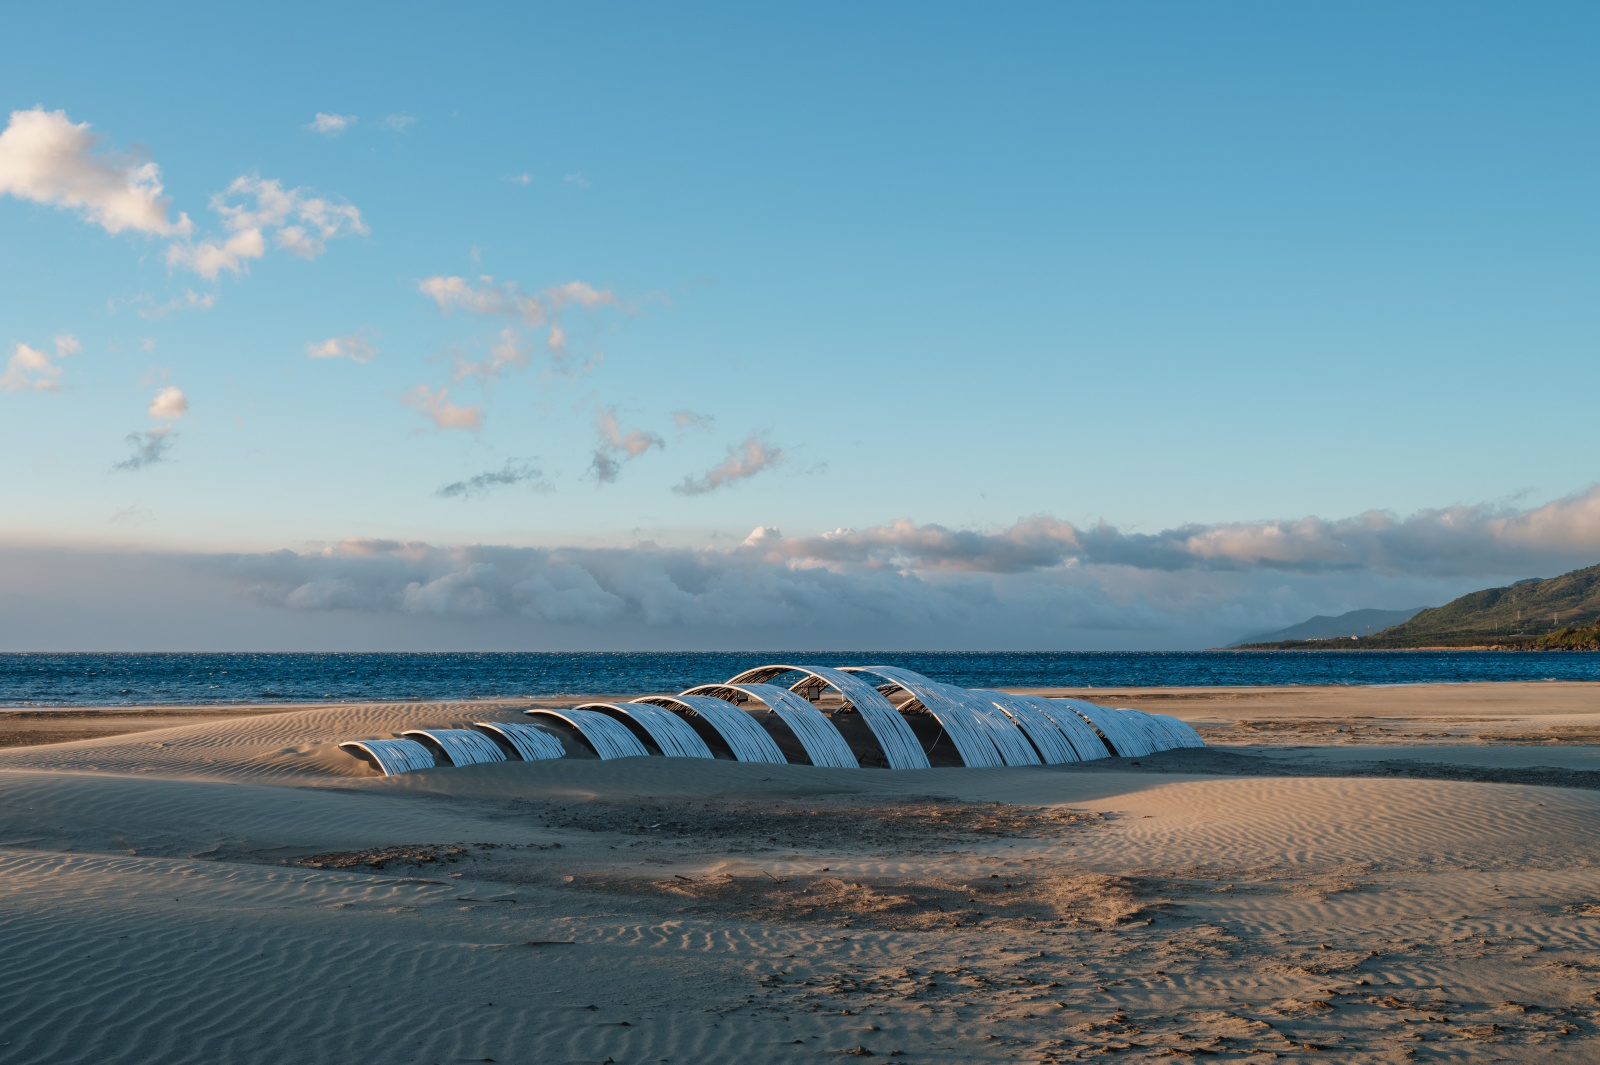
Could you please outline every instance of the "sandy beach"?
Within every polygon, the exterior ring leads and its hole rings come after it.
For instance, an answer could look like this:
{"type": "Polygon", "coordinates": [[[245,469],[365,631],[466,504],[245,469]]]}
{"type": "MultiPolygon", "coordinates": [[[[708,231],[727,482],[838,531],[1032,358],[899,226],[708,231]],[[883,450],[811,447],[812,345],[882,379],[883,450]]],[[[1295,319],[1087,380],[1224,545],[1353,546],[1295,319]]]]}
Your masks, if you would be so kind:
{"type": "Polygon", "coordinates": [[[850,1056],[942,1063],[1210,1057],[1249,1061],[1595,1061],[1600,1053],[1600,685],[1544,683],[1345,688],[1088,690],[1086,698],[1175,714],[1197,726],[1212,747],[1076,766],[1029,769],[840,770],[665,759],[508,763],[383,777],[335,748],[338,740],[482,720],[518,720],[525,702],[0,712],[0,922],[9,964],[0,975],[0,1060],[23,1062],[820,1062],[850,1056]]]}

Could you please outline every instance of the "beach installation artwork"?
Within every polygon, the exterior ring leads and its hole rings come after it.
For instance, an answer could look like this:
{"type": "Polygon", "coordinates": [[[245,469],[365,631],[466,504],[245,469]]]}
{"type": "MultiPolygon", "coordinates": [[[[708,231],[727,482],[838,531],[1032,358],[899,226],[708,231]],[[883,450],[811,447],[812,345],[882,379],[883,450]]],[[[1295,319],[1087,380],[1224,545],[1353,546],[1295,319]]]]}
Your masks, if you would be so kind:
{"type": "Polygon", "coordinates": [[[723,683],[695,686],[677,695],[652,695],[625,702],[595,702],[572,708],[529,708],[530,724],[475,722],[472,729],[413,729],[397,737],[345,741],[339,747],[389,776],[429,768],[515,760],[538,761],[567,757],[569,749],[603,759],[654,756],[845,768],[876,766],[898,769],[931,768],[933,753],[943,751],[945,760],[970,768],[1072,764],[1110,757],[1139,757],[1174,748],[1206,746],[1195,730],[1175,717],[1069,699],[969,689],[939,682],[907,669],[882,665],[830,667],[771,664],[747,670],[723,683]],[[796,676],[787,688],[769,681],[796,676]]]}

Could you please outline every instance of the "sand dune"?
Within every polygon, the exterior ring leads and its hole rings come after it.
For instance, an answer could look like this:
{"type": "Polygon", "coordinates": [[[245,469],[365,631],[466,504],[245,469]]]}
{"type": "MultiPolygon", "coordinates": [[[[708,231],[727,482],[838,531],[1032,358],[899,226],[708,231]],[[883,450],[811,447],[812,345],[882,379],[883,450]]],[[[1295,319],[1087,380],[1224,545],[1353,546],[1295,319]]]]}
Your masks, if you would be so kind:
{"type": "MultiPolygon", "coordinates": [[[[0,1060],[26,1062],[820,1062],[851,1055],[947,1063],[1216,1056],[1235,1060],[1595,1061],[1600,1049],[1600,788],[1497,782],[1493,775],[1544,771],[1581,784],[1600,772],[1600,750],[1567,742],[1304,745],[1260,742],[1059,768],[894,772],[657,759],[488,765],[381,778],[333,748],[340,738],[517,716],[516,706],[474,703],[234,711],[204,722],[0,751],[0,1060]]],[[[1235,715],[1147,701],[1217,731],[1236,721],[1394,720],[1415,731],[1462,710],[1384,688],[1329,701],[1235,715]]],[[[1546,714],[1530,690],[1469,699],[1480,733],[1557,718],[1583,730],[1596,723],[1577,691],[1546,714]]]]}

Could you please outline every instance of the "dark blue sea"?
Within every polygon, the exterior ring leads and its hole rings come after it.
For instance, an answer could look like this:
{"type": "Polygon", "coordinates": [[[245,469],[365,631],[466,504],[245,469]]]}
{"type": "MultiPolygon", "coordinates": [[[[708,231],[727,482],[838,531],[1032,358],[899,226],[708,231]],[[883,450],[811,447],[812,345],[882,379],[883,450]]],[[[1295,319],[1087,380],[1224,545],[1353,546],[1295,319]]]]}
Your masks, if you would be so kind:
{"type": "Polygon", "coordinates": [[[630,695],[676,691],[698,684],[714,682],[761,663],[899,665],[943,681],[969,687],[1067,687],[1358,684],[1532,680],[1600,680],[1600,653],[1418,652],[1164,652],[986,653],[770,652],[746,653],[653,653],[631,652],[553,653],[0,653],[0,706],[25,706],[252,703],[273,701],[482,699],[580,694],[630,695]]]}

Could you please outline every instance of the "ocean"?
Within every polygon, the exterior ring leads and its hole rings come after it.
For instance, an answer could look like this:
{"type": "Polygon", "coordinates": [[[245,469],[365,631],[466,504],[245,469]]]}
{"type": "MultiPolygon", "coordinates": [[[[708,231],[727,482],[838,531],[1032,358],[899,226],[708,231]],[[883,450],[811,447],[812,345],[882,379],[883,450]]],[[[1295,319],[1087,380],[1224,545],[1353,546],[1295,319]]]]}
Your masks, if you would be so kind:
{"type": "Polygon", "coordinates": [[[520,698],[575,694],[634,695],[675,692],[694,685],[714,682],[761,663],[826,664],[888,664],[913,669],[934,679],[968,687],[1061,687],[1282,685],[1564,680],[1600,681],[1600,653],[1417,652],[861,652],[770,652],[396,653],[0,653],[0,706],[17,708],[82,705],[209,704],[343,700],[379,701],[520,698]]]}

